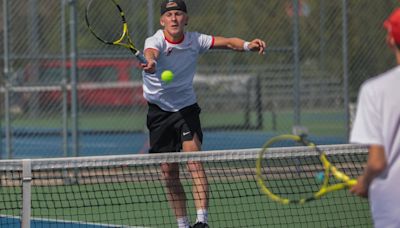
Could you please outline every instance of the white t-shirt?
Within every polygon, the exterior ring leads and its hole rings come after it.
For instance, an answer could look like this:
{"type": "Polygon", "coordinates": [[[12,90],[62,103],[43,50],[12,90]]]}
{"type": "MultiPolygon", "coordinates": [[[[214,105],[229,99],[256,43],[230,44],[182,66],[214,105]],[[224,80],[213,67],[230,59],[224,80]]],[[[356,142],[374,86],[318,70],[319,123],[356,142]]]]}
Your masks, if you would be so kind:
{"type": "Polygon", "coordinates": [[[175,112],[183,108],[193,104],[197,101],[193,86],[193,79],[196,71],[196,67],[199,54],[203,53],[210,49],[214,43],[214,37],[196,32],[185,32],[183,40],[176,43],[166,40],[162,30],[158,30],[153,36],[146,39],[144,50],[151,48],[159,51],[159,57],[157,60],[156,72],[153,74],[143,72],[143,89],[145,99],[149,102],[157,105],[162,109],[166,111],[175,112]],[[166,70],[171,70],[174,74],[174,78],[171,82],[167,83],[161,80],[161,73],[166,70]]]}
{"type": "Polygon", "coordinates": [[[385,171],[372,181],[369,191],[369,195],[375,227],[400,227],[400,65],[391,70],[367,81],[362,85],[358,99],[358,105],[356,117],[352,131],[350,141],[356,143],[381,145],[384,147],[388,165],[385,171]]]}

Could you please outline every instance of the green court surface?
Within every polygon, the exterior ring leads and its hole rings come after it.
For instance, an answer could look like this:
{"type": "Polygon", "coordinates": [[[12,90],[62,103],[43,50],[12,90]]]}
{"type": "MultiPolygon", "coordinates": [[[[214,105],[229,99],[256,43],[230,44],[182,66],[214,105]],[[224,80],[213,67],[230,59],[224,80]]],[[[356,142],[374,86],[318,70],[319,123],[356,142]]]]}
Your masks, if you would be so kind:
{"type": "MultiPolygon", "coordinates": [[[[210,224],[214,227],[371,227],[368,205],[367,201],[349,195],[347,191],[340,191],[329,194],[324,198],[304,205],[283,205],[273,202],[259,191],[256,182],[245,177],[218,177],[222,179],[217,182],[210,181],[210,187],[211,191],[209,213],[210,224]]],[[[87,184],[57,186],[34,186],[32,194],[32,217],[43,219],[53,219],[63,221],[78,221],[88,223],[113,224],[122,225],[152,227],[175,227],[175,220],[166,200],[164,189],[161,183],[148,181],[137,183],[130,182],[122,183],[87,184]]],[[[19,189],[3,187],[0,202],[20,202],[12,191],[20,191],[19,189]]],[[[193,204],[192,195],[188,193],[189,203],[189,212],[194,220],[195,209],[193,204]]],[[[18,216],[18,210],[1,210],[2,215],[18,216]]],[[[187,193],[191,192],[191,186],[190,181],[183,181],[187,193]]]]}

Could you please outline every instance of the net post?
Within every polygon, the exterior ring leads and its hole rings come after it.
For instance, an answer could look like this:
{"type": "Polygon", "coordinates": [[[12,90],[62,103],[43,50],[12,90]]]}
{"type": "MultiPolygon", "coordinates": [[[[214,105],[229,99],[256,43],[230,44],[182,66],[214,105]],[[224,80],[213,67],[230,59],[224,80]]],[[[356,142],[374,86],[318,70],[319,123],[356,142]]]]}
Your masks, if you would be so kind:
{"type": "Polygon", "coordinates": [[[31,207],[31,191],[32,177],[31,164],[31,160],[29,159],[23,159],[22,162],[23,169],[22,172],[22,182],[23,194],[22,199],[23,201],[21,215],[21,227],[24,228],[30,228],[31,207]]]}

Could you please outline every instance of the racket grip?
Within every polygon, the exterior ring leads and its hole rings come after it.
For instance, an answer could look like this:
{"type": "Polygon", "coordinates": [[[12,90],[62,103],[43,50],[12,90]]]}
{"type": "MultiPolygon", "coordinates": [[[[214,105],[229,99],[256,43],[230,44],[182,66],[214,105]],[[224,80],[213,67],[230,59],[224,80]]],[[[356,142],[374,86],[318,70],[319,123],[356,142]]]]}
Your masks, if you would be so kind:
{"type": "Polygon", "coordinates": [[[147,61],[144,56],[141,52],[137,52],[135,55],[140,62],[144,64],[147,64],[147,61]]]}
{"type": "Polygon", "coordinates": [[[352,179],[348,181],[347,182],[347,183],[350,187],[356,185],[357,184],[357,180],[353,179],[352,179]]]}

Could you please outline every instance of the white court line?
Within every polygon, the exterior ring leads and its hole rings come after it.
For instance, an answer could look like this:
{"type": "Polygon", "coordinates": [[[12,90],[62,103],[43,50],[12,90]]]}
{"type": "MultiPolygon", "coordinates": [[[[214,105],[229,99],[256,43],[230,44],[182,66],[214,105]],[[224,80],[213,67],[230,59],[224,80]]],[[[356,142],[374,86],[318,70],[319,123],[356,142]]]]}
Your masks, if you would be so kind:
{"type": "MultiPolygon", "coordinates": [[[[42,218],[31,218],[31,221],[35,221],[42,222],[40,221],[47,222],[61,223],[63,224],[67,223],[81,225],[89,225],[105,227],[120,228],[151,228],[149,227],[135,226],[117,225],[108,224],[94,223],[85,223],[77,221],[67,220],[48,219],[42,218]]],[[[8,218],[12,219],[19,220],[22,218],[17,216],[4,215],[0,215],[0,219],[3,218],[8,218]]]]}

